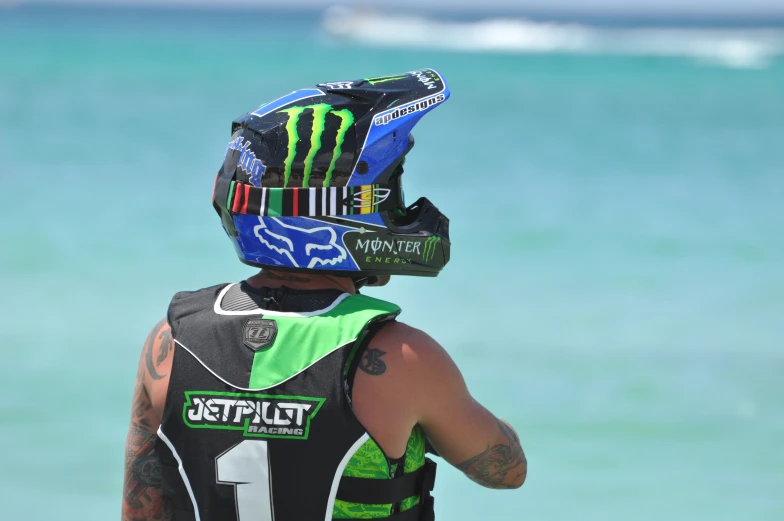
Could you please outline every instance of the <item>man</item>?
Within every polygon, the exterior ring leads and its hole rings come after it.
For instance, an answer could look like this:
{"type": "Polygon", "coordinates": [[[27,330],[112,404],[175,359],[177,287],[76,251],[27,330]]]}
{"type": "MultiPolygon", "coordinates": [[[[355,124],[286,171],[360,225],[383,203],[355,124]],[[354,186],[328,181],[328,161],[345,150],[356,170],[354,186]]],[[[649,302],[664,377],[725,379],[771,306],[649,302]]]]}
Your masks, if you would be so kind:
{"type": "Polygon", "coordinates": [[[288,521],[347,519],[433,520],[435,464],[425,457],[426,446],[481,485],[498,489],[521,487],[526,475],[526,460],[514,429],[471,398],[458,369],[444,349],[425,333],[395,320],[400,310],[396,305],[358,294],[360,287],[387,284],[391,275],[435,276],[449,260],[448,220],[424,197],[406,208],[401,185],[403,157],[414,146],[410,131],[425,113],[449,98],[448,86],[435,70],[427,69],[391,76],[322,84],[286,95],[234,121],[228,151],[215,182],[213,204],[242,262],[263,269],[246,281],[176,294],[167,315],[150,333],[140,359],[126,449],[123,520],[288,521]]]}

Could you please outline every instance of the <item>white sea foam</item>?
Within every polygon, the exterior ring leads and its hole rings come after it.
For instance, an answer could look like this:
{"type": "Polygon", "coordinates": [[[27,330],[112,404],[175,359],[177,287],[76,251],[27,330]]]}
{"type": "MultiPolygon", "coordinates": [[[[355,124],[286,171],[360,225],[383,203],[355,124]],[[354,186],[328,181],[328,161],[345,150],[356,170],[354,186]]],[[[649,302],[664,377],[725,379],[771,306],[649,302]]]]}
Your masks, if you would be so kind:
{"type": "Polygon", "coordinates": [[[440,21],[416,15],[390,15],[377,12],[340,7],[334,7],[324,11],[323,26],[328,33],[337,37],[370,45],[436,49],[475,52],[591,54],[689,57],[735,68],[758,68],[766,66],[772,58],[784,52],[784,30],[775,29],[644,28],[601,28],[578,24],[535,22],[523,19],[501,18],[470,22],[440,21]]]}

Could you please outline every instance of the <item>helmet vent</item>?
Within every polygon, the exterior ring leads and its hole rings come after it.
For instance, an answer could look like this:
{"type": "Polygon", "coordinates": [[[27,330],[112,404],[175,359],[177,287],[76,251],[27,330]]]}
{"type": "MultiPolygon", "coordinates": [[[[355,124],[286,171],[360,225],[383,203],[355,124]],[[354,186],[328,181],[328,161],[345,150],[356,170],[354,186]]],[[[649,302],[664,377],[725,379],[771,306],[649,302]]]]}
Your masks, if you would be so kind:
{"type": "Polygon", "coordinates": [[[363,161],[359,161],[356,168],[357,173],[363,175],[367,173],[369,169],[369,166],[367,162],[363,161]]]}

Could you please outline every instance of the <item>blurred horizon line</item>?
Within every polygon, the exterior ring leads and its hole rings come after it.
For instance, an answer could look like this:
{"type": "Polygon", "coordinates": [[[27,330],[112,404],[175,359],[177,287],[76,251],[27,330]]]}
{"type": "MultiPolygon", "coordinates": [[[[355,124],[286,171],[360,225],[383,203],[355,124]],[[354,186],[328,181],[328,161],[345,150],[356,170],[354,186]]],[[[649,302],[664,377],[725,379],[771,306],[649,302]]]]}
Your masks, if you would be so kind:
{"type": "Polygon", "coordinates": [[[779,6],[746,6],[742,8],[736,5],[687,6],[681,5],[620,5],[613,7],[606,5],[588,5],[584,3],[565,5],[543,5],[533,2],[523,5],[515,5],[491,0],[480,5],[463,3],[445,4],[435,2],[424,5],[413,0],[401,0],[395,3],[377,0],[372,6],[367,1],[351,0],[328,2],[321,0],[267,0],[263,4],[250,0],[227,0],[217,3],[211,0],[0,0],[0,10],[19,8],[36,8],[111,10],[202,11],[246,11],[261,12],[265,11],[321,13],[333,6],[344,6],[381,14],[425,14],[449,18],[518,17],[534,20],[569,21],[580,21],[598,24],[607,23],[636,23],[644,25],[692,25],[714,24],[724,26],[784,26],[784,2],[779,6]]]}

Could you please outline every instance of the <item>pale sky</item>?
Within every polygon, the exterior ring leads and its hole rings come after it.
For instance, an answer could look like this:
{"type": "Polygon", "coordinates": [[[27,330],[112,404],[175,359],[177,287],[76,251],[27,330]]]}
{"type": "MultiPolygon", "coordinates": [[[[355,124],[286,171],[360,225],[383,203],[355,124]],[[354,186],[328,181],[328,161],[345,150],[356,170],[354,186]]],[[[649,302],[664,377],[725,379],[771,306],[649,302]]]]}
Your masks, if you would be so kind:
{"type": "Polygon", "coordinates": [[[527,11],[547,13],[620,14],[689,15],[714,16],[784,14],[784,0],[423,0],[209,0],[17,0],[17,3],[43,3],[113,5],[191,5],[216,7],[237,6],[259,7],[263,6],[278,7],[326,7],[337,4],[370,6],[389,11],[399,11],[406,8],[425,8],[437,10],[484,11],[495,9],[507,11],[527,11]]]}

